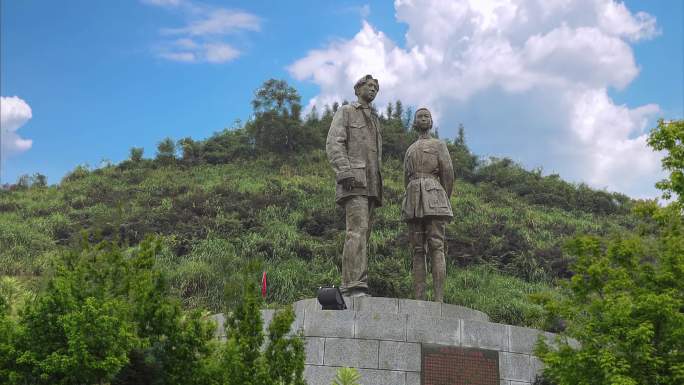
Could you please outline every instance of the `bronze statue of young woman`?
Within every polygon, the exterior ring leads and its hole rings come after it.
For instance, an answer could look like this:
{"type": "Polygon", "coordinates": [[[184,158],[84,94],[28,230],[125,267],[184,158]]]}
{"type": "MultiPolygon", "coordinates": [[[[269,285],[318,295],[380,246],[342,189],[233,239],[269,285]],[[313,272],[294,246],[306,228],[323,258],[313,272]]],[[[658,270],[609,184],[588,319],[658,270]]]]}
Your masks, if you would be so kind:
{"type": "Polygon", "coordinates": [[[424,107],[416,110],[413,126],[419,133],[419,138],[407,149],[404,160],[404,176],[406,192],[402,204],[402,219],[408,223],[410,242],[413,254],[413,274],[415,299],[425,300],[426,274],[426,256],[430,256],[434,287],[434,301],[443,302],[446,269],[444,240],[446,223],[454,217],[450,203],[454,179],[452,162],[445,142],[431,137],[429,133],[433,123],[430,111],[424,107]]]}

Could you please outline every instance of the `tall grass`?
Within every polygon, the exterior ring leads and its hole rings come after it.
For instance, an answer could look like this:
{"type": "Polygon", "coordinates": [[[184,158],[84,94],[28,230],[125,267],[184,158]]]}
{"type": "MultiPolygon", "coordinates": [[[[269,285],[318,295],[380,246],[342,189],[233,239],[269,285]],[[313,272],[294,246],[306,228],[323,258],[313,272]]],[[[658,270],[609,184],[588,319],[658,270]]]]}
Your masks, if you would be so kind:
{"type": "Polygon", "coordinates": [[[552,295],[561,295],[552,287],[543,283],[532,283],[509,275],[505,275],[486,265],[481,265],[463,269],[449,267],[447,274],[447,278],[445,286],[445,302],[460,305],[479,310],[489,315],[491,321],[500,323],[540,328],[544,327],[543,311],[542,307],[531,300],[530,296],[545,293],[552,293],[552,295]]]}
{"type": "MultiPolygon", "coordinates": [[[[334,176],[321,150],[286,159],[270,156],[237,163],[189,166],[181,164],[162,166],[148,160],[137,166],[115,166],[92,171],[80,169],[57,186],[0,193],[0,274],[21,276],[41,274],[52,254],[80,241],[82,231],[89,232],[91,240],[109,239],[134,247],[147,235],[154,234],[163,237],[166,249],[160,260],[174,288],[188,307],[204,307],[218,311],[231,301],[233,294],[223,288],[234,288],[248,262],[259,260],[270,279],[268,302],[287,303],[314,295],[317,287],[326,284],[339,284],[340,259],[344,238],[344,212],[334,201],[334,176]]],[[[561,247],[567,238],[580,233],[606,234],[634,227],[636,219],[630,215],[597,215],[584,211],[566,211],[556,207],[533,204],[510,191],[487,182],[475,184],[457,180],[451,201],[456,216],[447,228],[447,259],[449,264],[446,300],[483,310],[495,320],[516,324],[535,324],[539,309],[527,300],[526,294],[550,289],[543,282],[551,283],[568,269],[561,247]],[[495,270],[484,268],[481,264],[493,266],[495,270]]],[[[402,166],[399,160],[389,159],[383,165],[384,205],[376,210],[369,251],[370,286],[373,295],[411,297],[410,259],[406,225],[400,219],[400,205],[404,187],[402,166]]]]}

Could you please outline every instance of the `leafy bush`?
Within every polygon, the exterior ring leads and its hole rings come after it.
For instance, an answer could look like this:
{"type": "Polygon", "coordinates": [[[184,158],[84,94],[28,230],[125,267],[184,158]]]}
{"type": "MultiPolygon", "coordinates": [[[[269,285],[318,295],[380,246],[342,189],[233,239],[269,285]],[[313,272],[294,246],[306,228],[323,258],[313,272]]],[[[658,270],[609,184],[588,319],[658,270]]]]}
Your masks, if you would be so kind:
{"type": "Polygon", "coordinates": [[[557,350],[541,344],[537,352],[547,366],[544,375],[561,385],[581,383],[594,384],[614,383],[629,384],[680,384],[684,379],[684,353],[680,349],[684,344],[684,294],[684,236],[680,217],[678,228],[667,230],[654,244],[650,240],[635,236],[614,239],[606,242],[592,237],[579,237],[568,245],[578,259],[574,267],[576,274],[568,284],[569,295],[563,299],[546,303],[549,314],[566,320],[568,325],[567,334],[580,342],[580,348],[574,347],[563,340],[557,350]]]}
{"type": "MultiPolygon", "coordinates": [[[[573,268],[575,275],[565,283],[567,295],[562,298],[539,298],[545,305],[548,322],[562,318],[568,326],[563,335],[552,347],[540,340],[536,352],[545,364],[544,376],[560,385],[579,384],[680,384],[684,381],[684,314],[684,221],[680,199],[660,208],[654,201],[638,202],[634,211],[647,219],[645,225],[639,226],[637,233],[600,238],[592,236],[580,236],[568,243],[568,251],[577,257],[573,268]],[[569,344],[567,336],[577,340],[580,344],[569,344]]],[[[672,173],[669,178],[657,185],[667,194],[678,193],[680,198],[683,191],[678,182],[681,173],[676,165],[684,153],[682,121],[666,125],[661,120],[649,139],[649,144],[658,150],[669,150],[663,161],[664,168],[672,173]]]]}
{"type": "Polygon", "coordinates": [[[228,340],[220,350],[211,378],[215,379],[213,383],[231,385],[268,385],[272,384],[287,385],[305,385],[303,377],[305,355],[303,338],[299,336],[287,336],[294,318],[294,311],[289,308],[276,312],[268,329],[268,342],[264,350],[264,336],[255,285],[247,283],[245,288],[243,300],[239,303],[227,321],[226,335],[228,340]]]}
{"type": "Polygon", "coordinates": [[[28,303],[19,320],[19,328],[14,338],[16,351],[8,378],[17,383],[53,384],[58,383],[105,383],[125,384],[136,379],[128,375],[132,372],[147,371],[156,383],[181,384],[203,383],[199,377],[203,357],[209,353],[207,342],[213,337],[213,328],[199,312],[184,312],[178,302],[168,297],[164,276],[153,269],[155,257],[159,247],[154,241],[145,241],[128,256],[111,243],[103,243],[93,247],[87,246],[80,252],[68,252],[57,260],[52,274],[47,279],[45,291],[38,293],[36,299],[28,303]],[[143,361],[130,358],[145,357],[143,361]]]}

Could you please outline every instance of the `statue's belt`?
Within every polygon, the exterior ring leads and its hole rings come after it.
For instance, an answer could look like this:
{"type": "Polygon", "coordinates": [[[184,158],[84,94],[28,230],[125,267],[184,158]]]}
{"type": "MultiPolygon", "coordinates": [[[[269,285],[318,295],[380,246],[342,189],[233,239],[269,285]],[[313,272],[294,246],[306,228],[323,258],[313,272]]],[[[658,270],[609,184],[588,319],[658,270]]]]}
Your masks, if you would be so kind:
{"type": "Polygon", "coordinates": [[[438,176],[434,174],[430,173],[426,173],[419,172],[415,173],[414,173],[409,176],[409,180],[414,180],[422,178],[431,178],[438,179],[438,176]]]}

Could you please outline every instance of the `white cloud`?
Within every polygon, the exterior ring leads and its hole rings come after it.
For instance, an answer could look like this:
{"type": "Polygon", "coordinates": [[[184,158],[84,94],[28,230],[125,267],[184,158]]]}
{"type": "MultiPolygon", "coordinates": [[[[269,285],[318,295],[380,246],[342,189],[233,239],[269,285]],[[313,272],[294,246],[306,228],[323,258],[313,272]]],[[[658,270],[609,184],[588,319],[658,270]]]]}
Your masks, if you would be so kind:
{"type": "Polygon", "coordinates": [[[162,52],[158,55],[161,57],[168,60],[180,62],[185,62],[192,63],[197,61],[197,57],[195,53],[191,52],[162,52]]]}
{"type": "Polygon", "coordinates": [[[661,110],[653,104],[634,108],[616,105],[607,93],[609,89],[619,90],[629,85],[640,73],[629,42],[653,37],[658,33],[655,18],[645,13],[631,13],[623,4],[608,0],[466,0],[455,1],[422,0],[395,0],[396,20],[408,24],[405,47],[400,46],[365,21],[360,31],[351,39],[332,42],[326,47],[314,50],[288,67],[293,78],[312,81],[320,87],[320,93],[309,102],[309,106],[354,98],[352,84],[368,72],[380,80],[379,107],[396,98],[412,106],[429,106],[439,124],[441,136],[454,137],[459,122],[465,123],[467,136],[477,154],[513,157],[531,167],[541,166],[566,178],[639,196],[656,196],[653,185],[662,175],[659,163],[660,155],[652,152],[645,142],[645,125],[661,110]]]}
{"type": "Polygon", "coordinates": [[[195,41],[189,38],[184,38],[180,39],[177,39],[174,43],[178,48],[183,49],[193,50],[198,48],[200,46],[195,41]]]}
{"type": "Polygon", "coordinates": [[[193,63],[203,62],[216,63],[223,63],[231,61],[240,55],[239,51],[230,45],[225,43],[198,43],[191,39],[179,39],[159,50],[159,56],[165,59],[178,62],[193,63]]]}
{"type": "Polygon", "coordinates": [[[245,11],[209,6],[187,0],[143,0],[143,3],[171,8],[176,8],[186,20],[185,25],[181,27],[167,28],[160,29],[160,35],[165,36],[175,36],[175,40],[167,40],[158,44],[155,50],[158,56],[167,60],[190,63],[224,63],[235,59],[240,56],[241,52],[226,41],[227,36],[245,32],[258,32],[261,28],[261,18],[245,11]]]}
{"type": "Polygon", "coordinates": [[[7,97],[2,96],[0,99],[0,132],[2,145],[0,151],[3,159],[16,154],[29,150],[32,145],[32,140],[28,139],[23,139],[18,135],[16,131],[32,118],[32,111],[29,105],[23,100],[17,96],[7,97]]]}
{"type": "Polygon", "coordinates": [[[643,12],[638,12],[633,16],[623,3],[612,2],[603,2],[598,4],[599,24],[603,30],[618,36],[623,36],[633,41],[651,38],[661,33],[657,28],[655,17],[643,12]]]}
{"type": "Polygon", "coordinates": [[[155,6],[170,7],[175,7],[180,5],[184,2],[181,0],[141,0],[142,3],[155,6]]]}
{"type": "Polygon", "coordinates": [[[193,36],[218,35],[222,35],[234,33],[241,30],[256,31],[260,31],[260,18],[252,14],[246,12],[219,8],[205,13],[199,18],[191,22],[186,26],[181,28],[175,28],[163,29],[161,33],[170,34],[177,34],[193,36]]]}
{"type": "Polygon", "coordinates": [[[657,105],[651,104],[631,109],[623,105],[618,107],[608,96],[606,89],[587,89],[589,90],[568,93],[569,103],[572,109],[570,113],[570,127],[572,131],[571,142],[566,144],[578,149],[576,156],[578,162],[577,167],[587,170],[586,179],[592,185],[619,191],[633,190],[635,194],[640,195],[639,185],[659,171],[661,155],[651,150],[646,144],[648,118],[661,111],[657,105]]]}
{"type": "Polygon", "coordinates": [[[212,44],[208,44],[205,46],[206,60],[213,63],[221,63],[230,61],[239,56],[240,52],[231,46],[227,44],[221,43],[216,43],[212,44]]]}

